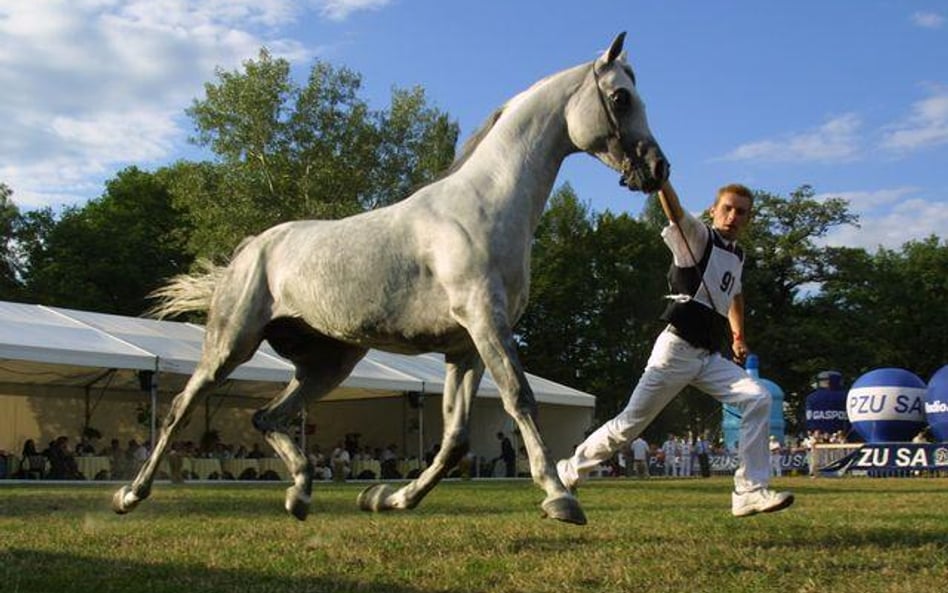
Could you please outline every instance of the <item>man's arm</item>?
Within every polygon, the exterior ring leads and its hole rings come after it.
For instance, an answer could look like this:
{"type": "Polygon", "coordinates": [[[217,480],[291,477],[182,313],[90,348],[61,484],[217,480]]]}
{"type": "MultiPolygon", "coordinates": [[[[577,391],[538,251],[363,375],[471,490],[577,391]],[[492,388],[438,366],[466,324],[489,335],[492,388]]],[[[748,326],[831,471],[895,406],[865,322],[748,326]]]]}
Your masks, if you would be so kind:
{"type": "Polygon", "coordinates": [[[662,208],[670,222],[677,224],[683,216],[684,212],[682,208],[677,194],[670,182],[666,180],[659,191],[658,196],[662,208]]]}
{"type": "Polygon", "coordinates": [[[732,349],[736,363],[743,364],[749,352],[744,337],[744,303],[743,294],[739,293],[732,300],[728,313],[728,318],[730,327],[732,334],[732,349]]]}

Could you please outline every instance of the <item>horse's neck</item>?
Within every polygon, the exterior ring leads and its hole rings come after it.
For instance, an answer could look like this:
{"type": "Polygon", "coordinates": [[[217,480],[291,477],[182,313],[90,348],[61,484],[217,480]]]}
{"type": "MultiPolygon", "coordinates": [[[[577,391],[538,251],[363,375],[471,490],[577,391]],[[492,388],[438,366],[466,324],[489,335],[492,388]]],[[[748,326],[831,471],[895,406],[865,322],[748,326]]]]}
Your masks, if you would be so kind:
{"type": "Polygon", "coordinates": [[[481,198],[492,202],[496,208],[527,216],[530,234],[534,231],[539,221],[563,160],[577,150],[569,138],[566,121],[566,107],[570,98],[580,85],[585,68],[580,66],[545,79],[512,99],[506,106],[503,114],[457,174],[469,176],[468,181],[485,190],[481,192],[481,198]]]}

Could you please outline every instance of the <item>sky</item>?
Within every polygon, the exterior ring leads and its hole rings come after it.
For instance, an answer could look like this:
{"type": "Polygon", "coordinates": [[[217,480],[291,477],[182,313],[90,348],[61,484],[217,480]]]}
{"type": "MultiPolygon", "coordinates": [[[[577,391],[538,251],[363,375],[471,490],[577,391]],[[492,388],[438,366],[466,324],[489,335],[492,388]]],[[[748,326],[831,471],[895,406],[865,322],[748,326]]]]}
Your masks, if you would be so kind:
{"type": "MultiPolygon", "coordinates": [[[[948,234],[948,3],[938,0],[798,0],[790,3],[753,0],[593,0],[479,0],[475,2],[419,0],[0,0],[0,181],[14,190],[13,201],[23,210],[81,204],[102,195],[105,182],[130,165],[150,171],[180,159],[205,160],[213,156],[188,141],[195,131],[185,111],[215,77],[215,69],[236,70],[263,47],[291,62],[296,80],[302,84],[316,59],[362,74],[362,97],[378,110],[388,106],[393,88],[423,87],[430,104],[447,113],[460,125],[462,142],[500,105],[542,77],[596,58],[622,30],[653,133],[671,163],[673,182],[686,208],[696,213],[710,205],[717,187],[733,181],[785,197],[802,185],[810,185],[818,198],[843,197],[861,225],[836,229],[822,242],[827,245],[898,249],[907,241],[948,234]]],[[[591,157],[580,154],[567,158],[556,184],[568,182],[593,211],[640,214],[644,196],[619,187],[616,174],[591,157]]]]}

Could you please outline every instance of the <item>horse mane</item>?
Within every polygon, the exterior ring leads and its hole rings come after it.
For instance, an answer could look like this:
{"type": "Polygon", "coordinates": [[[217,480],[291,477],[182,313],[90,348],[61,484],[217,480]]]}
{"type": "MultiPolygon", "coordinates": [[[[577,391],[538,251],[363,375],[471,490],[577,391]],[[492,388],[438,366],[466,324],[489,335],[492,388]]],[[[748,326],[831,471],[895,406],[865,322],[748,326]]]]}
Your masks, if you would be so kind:
{"type": "Polygon", "coordinates": [[[470,137],[465,142],[462,146],[461,151],[449,168],[445,172],[444,176],[450,175],[460,169],[475,151],[479,145],[492,129],[505,110],[506,103],[492,113],[470,137]]]}

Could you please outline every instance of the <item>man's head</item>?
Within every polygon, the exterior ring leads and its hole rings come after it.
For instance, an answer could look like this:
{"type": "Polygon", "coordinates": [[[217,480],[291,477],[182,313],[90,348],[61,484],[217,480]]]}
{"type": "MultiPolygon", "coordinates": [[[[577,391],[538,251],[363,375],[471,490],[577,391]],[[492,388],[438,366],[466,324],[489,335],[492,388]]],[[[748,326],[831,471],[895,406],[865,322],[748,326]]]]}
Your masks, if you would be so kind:
{"type": "Polygon", "coordinates": [[[709,211],[712,219],[712,225],[723,237],[729,240],[736,240],[740,233],[750,220],[753,204],[753,194],[747,187],[740,184],[729,184],[719,189],[714,203],[709,211]]]}

